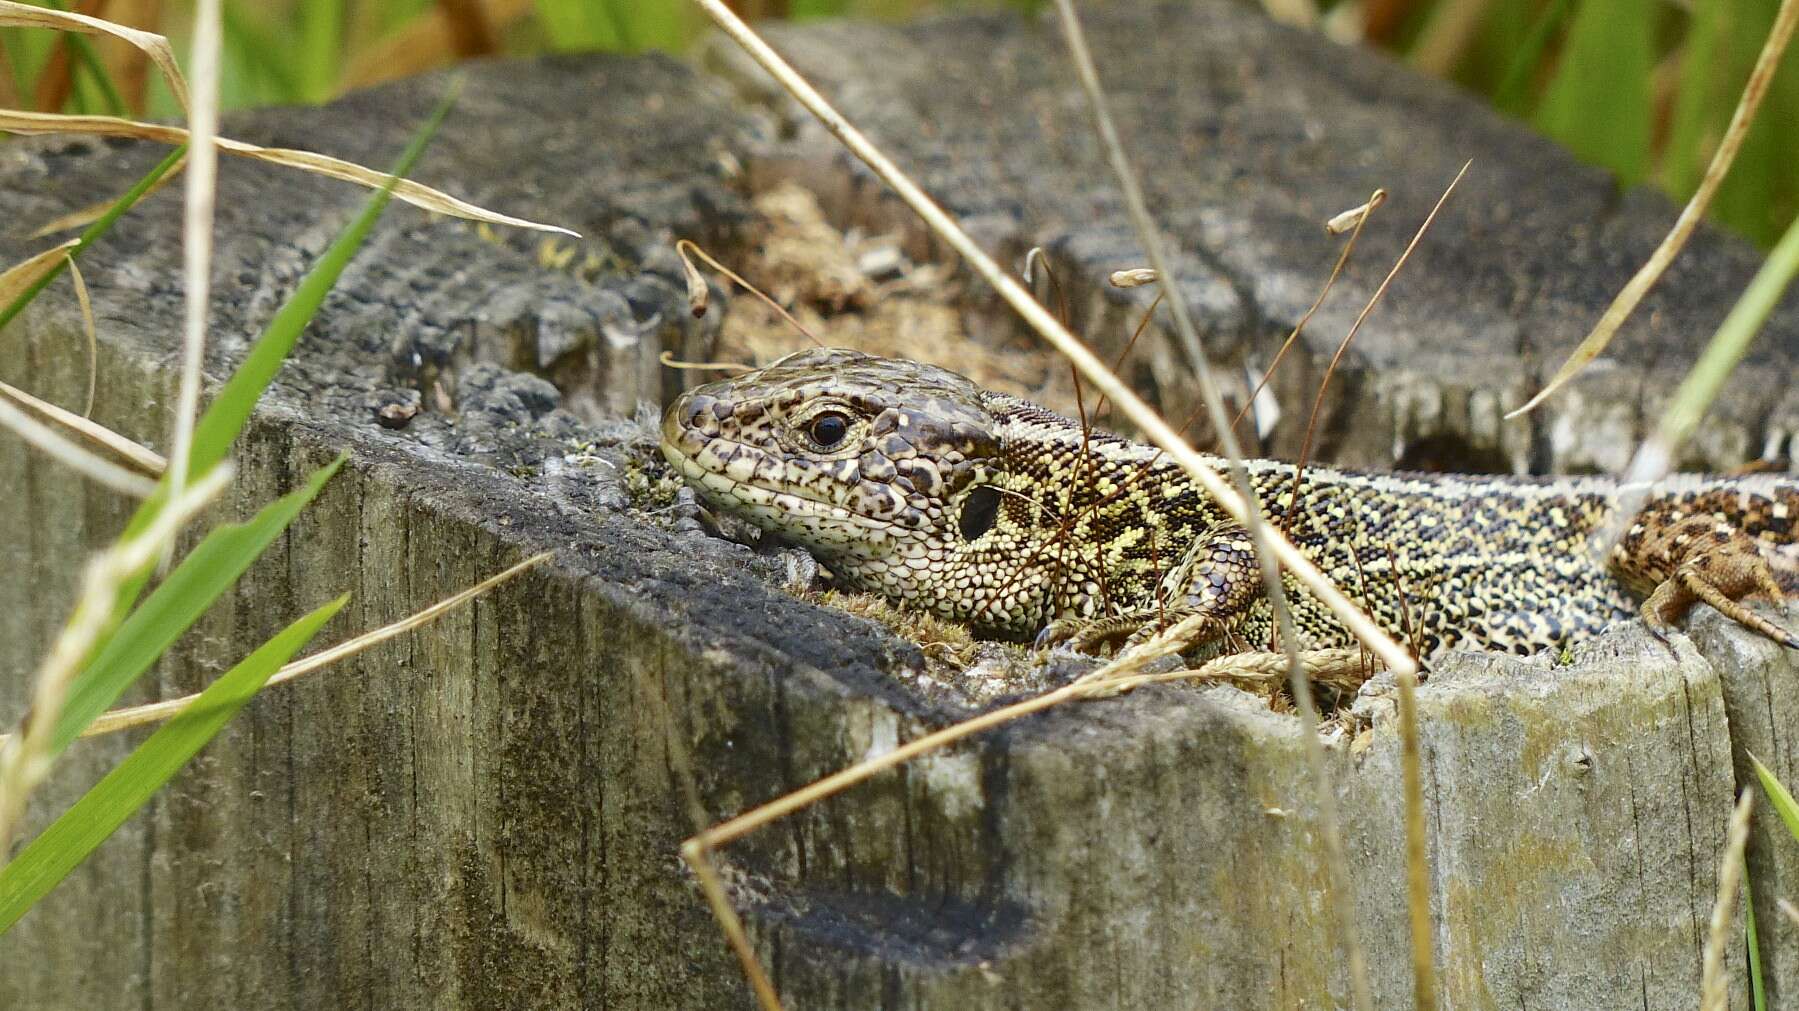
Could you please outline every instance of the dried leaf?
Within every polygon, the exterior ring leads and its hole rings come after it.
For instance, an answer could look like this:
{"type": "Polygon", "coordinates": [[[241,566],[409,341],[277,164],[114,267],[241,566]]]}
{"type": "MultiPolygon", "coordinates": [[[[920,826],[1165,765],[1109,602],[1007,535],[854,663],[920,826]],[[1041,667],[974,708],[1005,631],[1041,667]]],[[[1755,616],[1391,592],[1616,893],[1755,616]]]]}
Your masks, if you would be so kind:
{"type": "MultiPolygon", "coordinates": [[[[106,116],[82,116],[0,109],[0,130],[26,135],[67,133],[146,140],[174,145],[187,142],[189,132],[183,128],[106,116]]],[[[316,152],[258,146],[220,136],[216,139],[220,151],[299,169],[377,189],[388,183],[388,174],[316,152]]],[[[395,197],[428,211],[471,220],[565,234],[579,238],[579,233],[563,227],[535,222],[490,211],[409,180],[399,179],[392,190],[395,197]]]]}
{"type": "Polygon", "coordinates": [[[173,96],[185,113],[189,102],[186,83],[179,70],[175,56],[166,37],[78,13],[31,6],[11,0],[0,0],[0,27],[32,27],[94,35],[106,35],[123,40],[143,52],[158,66],[173,96]]]}
{"type": "Polygon", "coordinates": [[[709,289],[702,275],[687,255],[687,247],[698,248],[687,239],[677,241],[676,249],[682,263],[690,313],[695,318],[702,318],[708,310],[709,300],[709,289]]]}
{"type": "Polygon", "coordinates": [[[88,386],[85,404],[82,414],[83,418],[91,417],[97,393],[97,332],[89,293],[83,276],[72,253],[65,253],[72,283],[76,295],[87,343],[88,353],[88,386]]]}
{"type": "Polygon", "coordinates": [[[0,396],[28,409],[45,420],[68,430],[109,451],[146,476],[153,478],[161,476],[167,462],[161,455],[97,423],[0,381],[0,396]]]}
{"type": "Polygon", "coordinates": [[[146,498],[156,491],[156,483],[129,469],[97,455],[64,437],[8,400],[0,399],[0,429],[8,430],[23,440],[79,474],[123,494],[139,498],[146,498]]]}
{"type": "Polygon", "coordinates": [[[8,305],[21,294],[56,268],[71,248],[78,244],[78,239],[72,239],[39,253],[17,264],[0,275],[0,306],[8,305]]]}

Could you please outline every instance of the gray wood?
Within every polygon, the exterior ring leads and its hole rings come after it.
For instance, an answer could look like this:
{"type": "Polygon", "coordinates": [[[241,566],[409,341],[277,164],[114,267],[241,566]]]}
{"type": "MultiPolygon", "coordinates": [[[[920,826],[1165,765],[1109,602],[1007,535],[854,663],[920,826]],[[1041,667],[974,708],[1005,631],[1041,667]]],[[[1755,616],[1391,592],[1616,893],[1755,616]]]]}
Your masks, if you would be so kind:
{"type": "MultiPolygon", "coordinates": [[[[871,624],[779,593],[780,565],[630,507],[625,475],[649,445],[616,415],[665,392],[658,351],[703,358],[715,334],[686,315],[670,241],[687,234],[727,251],[746,238],[743,185],[785,175],[812,180],[848,219],[890,213],[816,134],[785,139],[738,77],[655,59],[582,58],[472,65],[461,104],[417,174],[480,203],[582,229],[578,275],[541,267],[536,240],[392,209],[278,380],[237,452],[239,478],[220,514],[243,515],[344,450],[351,461],[311,510],[141,689],[149,697],[191,691],[304,609],[348,588],[355,596],[330,638],[394,619],[547,546],[557,562],[451,619],[254,702],[191,769],[3,940],[0,1006],[743,1007],[749,994],[674,851],[694,826],[682,769],[706,818],[724,818],[967,713],[913,693],[921,653],[871,624]],[[402,431],[376,425],[374,407],[410,395],[427,408],[402,431]],[[585,441],[619,470],[563,460],[585,441]],[[749,168],[739,181],[718,175],[721,154],[749,168]]],[[[852,790],[731,847],[724,855],[759,949],[791,1007],[1317,1006],[1347,1002],[1347,979],[1324,912],[1331,904],[1294,723],[1235,691],[1166,688],[1035,717],[852,790]]],[[[1315,223],[1383,182],[1397,194],[1365,261],[1379,264],[1463,156],[1483,166],[1364,345],[1360,368],[1394,380],[1386,393],[1346,379],[1328,450],[1339,459],[1391,461],[1415,419],[1473,432],[1469,370],[1538,369],[1513,346],[1571,341],[1670,212],[1656,197],[1608,201],[1600,178],[1453,95],[1375,60],[1275,29],[1235,6],[1115,15],[1094,26],[1128,121],[1195,270],[1223,278],[1200,295],[1226,358],[1285,325],[1332,254],[1315,223]]],[[[1556,664],[1470,656],[1447,663],[1421,692],[1436,945],[1446,1007],[1691,1007],[1727,815],[1748,747],[1797,780],[1780,699],[1799,662],[1720,624],[1669,650],[1629,628],[1556,664]]],[[[999,246],[1053,239],[1090,323],[1118,314],[1096,273],[1129,253],[1051,33],[1003,17],[894,28],[818,25],[778,36],[999,246]]],[[[123,523],[124,506],[7,439],[0,441],[0,594],[0,714],[17,715],[29,672],[65,613],[79,560],[123,523]]],[[[83,261],[102,326],[100,421],[154,445],[163,442],[180,308],[177,199],[151,199],[83,261]]],[[[220,378],[362,197],[337,184],[228,160],[222,168],[212,375],[220,378]]],[[[1331,748],[1369,966],[1382,1007],[1409,1000],[1397,743],[1388,698],[1373,692],[1366,741],[1331,748]]],[[[48,139],[0,147],[0,259],[24,256],[32,224],[117,191],[160,155],[139,145],[48,139]]],[[[229,134],[384,164],[444,85],[437,76],[361,93],[322,109],[271,110],[229,119],[229,134]]],[[[60,285],[6,332],[0,378],[72,405],[86,385],[73,301],[60,285]]],[[[1635,341],[1686,339],[1724,312],[1753,257],[1710,232],[1635,341]]],[[[1799,331],[1789,309],[1716,423],[1719,463],[1783,429],[1767,401],[1799,331]]],[[[1514,462],[1580,464],[1551,437],[1602,408],[1640,417],[1636,386],[1599,379],[1526,430],[1464,439],[1514,462]]],[[[129,740],[75,747],[34,808],[39,825],[125,753],[129,740]]],[[[1764,821],[1751,856],[1764,933],[1792,879],[1790,846],[1764,821]]],[[[1732,938],[1733,1006],[1746,1007],[1741,940],[1732,938]]],[[[1772,958],[1776,986],[1799,992],[1790,958],[1772,958]]],[[[1313,333],[1340,333],[1342,304],[1313,333]]]]}
{"type": "MultiPolygon", "coordinates": [[[[1705,227],[1602,359],[1569,391],[1518,423],[1498,419],[1539,389],[1673,222],[1677,208],[1649,191],[1620,192],[1609,178],[1459,92],[1377,56],[1276,24],[1226,2],[1179,7],[1143,6],[1087,14],[1090,41],[1122,135],[1181,270],[1200,335],[1217,361],[1263,369],[1324,284],[1342,242],[1325,235],[1323,222],[1385,188],[1391,197],[1367,226],[1352,265],[1308,327],[1300,355],[1275,374],[1284,420],[1269,442],[1276,455],[1296,456],[1320,376],[1345,331],[1464,162],[1473,166],[1356,340],[1327,397],[1322,451],[1364,467],[1449,459],[1494,470],[1617,471],[1760,261],[1752,249],[1705,227]]],[[[770,29],[771,41],[994,250],[1044,246],[1068,283],[1076,331],[1106,350],[1122,346],[1155,293],[1149,287],[1120,292],[1103,283],[1110,270],[1144,263],[1053,19],[947,18],[897,28],[848,22],[770,29]]],[[[906,220],[861,169],[818,168],[833,146],[732,44],[712,48],[711,63],[795,127],[800,139],[763,148],[776,175],[801,165],[836,182],[821,189],[848,220],[906,220]]],[[[1743,382],[1718,403],[1682,465],[1722,470],[1763,453],[1788,451],[1799,420],[1799,397],[1786,382],[1743,382]]],[[[1187,417],[1197,396],[1172,343],[1159,336],[1138,342],[1139,376],[1173,419],[1187,417]]],[[[1799,299],[1788,298],[1751,356],[1752,367],[1782,378],[1799,366],[1799,299]]]]}
{"type": "MultiPolygon", "coordinates": [[[[1701,650],[1712,656],[1722,679],[1736,782],[1760,790],[1750,755],[1761,761],[1790,791],[1799,779],[1799,741],[1794,734],[1799,725],[1799,667],[1791,655],[1741,635],[1714,612],[1694,621],[1694,640],[1701,650]]],[[[1756,797],[1759,817],[1752,823],[1746,874],[1753,891],[1764,976],[1770,981],[1770,1008],[1777,996],[1799,994],[1799,925],[1777,908],[1778,900],[1792,901],[1799,888],[1799,844],[1776,815],[1764,792],[1756,797]]]]}

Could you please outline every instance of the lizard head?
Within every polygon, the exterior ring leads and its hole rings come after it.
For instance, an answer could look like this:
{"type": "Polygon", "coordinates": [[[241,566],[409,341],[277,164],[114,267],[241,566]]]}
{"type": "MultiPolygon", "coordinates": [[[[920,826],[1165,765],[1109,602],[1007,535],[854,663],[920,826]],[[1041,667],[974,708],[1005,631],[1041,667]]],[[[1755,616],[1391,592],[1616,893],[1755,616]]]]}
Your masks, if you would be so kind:
{"type": "Polygon", "coordinates": [[[759,370],[687,391],[668,408],[662,422],[662,453],[710,506],[741,518],[812,552],[840,578],[858,587],[923,604],[947,563],[995,524],[1000,492],[987,484],[999,466],[1000,439],[979,387],[957,373],[915,362],[881,358],[846,349],[823,348],[797,352],[759,370]]]}

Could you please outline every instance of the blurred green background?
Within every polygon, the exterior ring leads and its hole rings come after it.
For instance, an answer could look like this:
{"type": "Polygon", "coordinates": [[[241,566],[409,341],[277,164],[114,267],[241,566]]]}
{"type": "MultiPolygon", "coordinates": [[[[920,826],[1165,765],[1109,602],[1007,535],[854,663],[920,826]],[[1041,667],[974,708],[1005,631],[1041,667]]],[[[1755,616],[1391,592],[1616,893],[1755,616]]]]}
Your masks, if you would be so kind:
{"type": "MultiPolygon", "coordinates": [[[[1693,191],[1726,125],[1776,12],[1778,0],[1241,0],[1346,43],[1378,46],[1426,73],[1448,78],[1485,97],[1505,113],[1529,122],[1628,184],[1647,182],[1682,200],[1693,191]]],[[[706,28],[702,17],[684,0],[225,0],[225,101],[229,106],[323,101],[352,88],[486,54],[589,50],[682,52],[706,28]]],[[[160,117],[174,115],[173,103],[136,52],[126,45],[16,29],[0,32],[0,106],[160,117]]],[[[1714,205],[1712,217],[1765,246],[1799,213],[1799,55],[1789,52],[1754,129],[1714,205]]],[[[895,20],[960,9],[998,8],[1033,17],[1042,0],[745,0],[733,6],[750,18],[804,19],[846,16],[895,20]]],[[[166,34],[184,54],[191,3],[162,0],[82,0],[74,10],[166,34]]]]}

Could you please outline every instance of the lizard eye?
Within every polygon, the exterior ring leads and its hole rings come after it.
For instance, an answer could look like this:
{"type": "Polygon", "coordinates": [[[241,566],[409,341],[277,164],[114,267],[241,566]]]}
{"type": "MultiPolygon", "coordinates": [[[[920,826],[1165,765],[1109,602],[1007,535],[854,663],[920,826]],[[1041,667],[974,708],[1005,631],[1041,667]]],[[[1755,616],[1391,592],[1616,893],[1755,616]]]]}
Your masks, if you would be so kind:
{"type": "Polygon", "coordinates": [[[808,433],[813,442],[822,448],[828,449],[834,447],[843,440],[849,429],[849,418],[842,413],[828,412],[819,415],[809,423],[808,433]]]}

